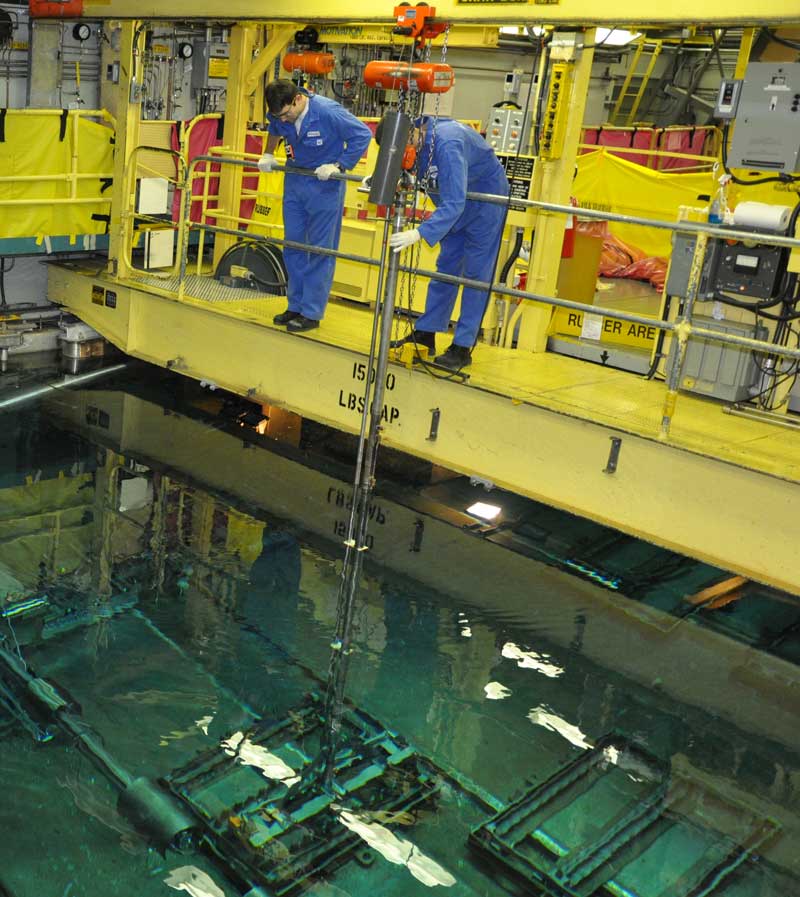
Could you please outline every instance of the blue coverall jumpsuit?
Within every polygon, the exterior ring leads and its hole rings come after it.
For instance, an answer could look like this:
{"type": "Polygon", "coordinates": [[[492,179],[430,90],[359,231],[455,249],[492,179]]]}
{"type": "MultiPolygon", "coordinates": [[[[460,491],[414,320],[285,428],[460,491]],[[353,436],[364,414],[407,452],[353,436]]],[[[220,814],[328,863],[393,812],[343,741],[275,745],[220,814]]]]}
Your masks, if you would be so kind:
{"type": "MultiPolygon", "coordinates": [[[[338,103],[321,96],[309,95],[308,108],[298,135],[294,123],[283,122],[269,113],[269,134],[283,138],[293,151],[290,165],[313,169],[325,163],[340,163],[345,170],[352,169],[369,144],[371,133],[367,127],[338,103]]],[[[334,179],[323,181],[305,175],[291,174],[287,171],[284,182],[283,213],[285,239],[333,249],[338,247],[341,229],[345,183],[334,179]]],[[[336,262],[335,258],[285,247],[283,254],[288,274],[288,311],[297,312],[308,318],[322,320],[328,300],[336,262]]]]}
{"type": "MultiPolygon", "coordinates": [[[[505,172],[493,151],[475,130],[451,119],[440,119],[429,126],[418,162],[419,177],[423,179],[428,173],[432,199],[437,207],[433,215],[419,227],[420,234],[430,246],[439,242],[441,247],[437,262],[437,272],[488,281],[492,281],[504,218],[504,206],[465,199],[468,191],[508,195],[509,187],[505,172]]],[[[426,332],[447,331],[459,287],[432,279],[427,292],[425,312],[416,321],[415,329],[426,332]]],[[[471,349],[475,342],[487,303],[487,291],[464,286],[461,299],[461,309],[453,340],[453,344],[471,349]]]]}

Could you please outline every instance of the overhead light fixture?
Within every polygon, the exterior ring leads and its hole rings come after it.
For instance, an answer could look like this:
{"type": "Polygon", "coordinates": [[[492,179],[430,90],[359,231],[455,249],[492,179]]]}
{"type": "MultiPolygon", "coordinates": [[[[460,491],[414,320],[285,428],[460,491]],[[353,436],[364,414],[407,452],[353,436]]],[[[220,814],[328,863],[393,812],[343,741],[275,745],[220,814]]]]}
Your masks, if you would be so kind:
{"type": "Polygon", "coordinates": [[[624,46],[641,37],[641,32],[633,32],[623,29],[611,29],[598,27],[596,30],[595,46],[624,46]]]}
{"type": "Polygon", "coordinates": [[[476,502],[467,509],[467,513],[479,518],[489,521],[494,520],[501,511],[501,507],[481,502],[476,502]]]}
{"type": "Polygon", "coordinates": [[[522,25],[517,26],[499,26],[499,35],[522,37],[530,36],[537,37],[543,36],[547,30],[545,26],[539,25],[528,26],[522,25]]]}

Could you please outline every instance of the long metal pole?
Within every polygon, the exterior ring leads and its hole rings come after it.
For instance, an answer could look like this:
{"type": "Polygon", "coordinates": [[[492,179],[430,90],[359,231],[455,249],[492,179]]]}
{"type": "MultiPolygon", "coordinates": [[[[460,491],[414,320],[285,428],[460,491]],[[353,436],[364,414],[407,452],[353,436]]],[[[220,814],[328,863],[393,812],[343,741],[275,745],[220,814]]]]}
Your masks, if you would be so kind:
{"type": "Polygon", "coordinates": [[[0,412],[32,400],[53,391],[79,385],[123,370],[128,367],[128,362],[74,376],[68,377],[61,380],[30,389],[11,397],[0,400],[0,412]]]}
{"type": "Polygon", "coordinates": [[[691,264],[687,287],[687,294],[684,301],[683,312],[677,323],[673,338],[677,340],[677,344],[672,347],[672,356],[667,375],[667,392],[664,402],[659,438],[664,439],[668,436],[677,400],[679,386],[689,338],[692,334],[691,321],[695,301],[699,291],[708,240],[707,233],[698,233],[691,264]]]}
{"type": "MultiPolygon", "coordinates": [[[[337,624],[332,648],[325,701],[326,739],[322,749],[324,785],[329,791],[334,777],[337,748],[343,710],[344,690],[350,661],[354,612],[363,564],[369,517],[369,504],[375,481],[374,475],[381,432],[387,370],[399,266],[398,253],[390,252],[388,261],[383,299],[376,308],[376,319],[380,314],[380,336],[374,374],[371,363],[366,376],[372,388],[372,400],[369,407],[369,429],[365,445],[362,434],[363,461],[354,483],[353,505],[337,604],[337,624]]],[[[403,201],[397,201],[393,224],[395,232],[403,226],[403,201]]],[[[386,239],[382,259],[386,256],[386,239]]]]}
{"type": "MultiPolygon", "coordinates": [[[[708,223],[687,221],[669,222],[580,207],[524,199],[513,197],[514,206],[579,216],[584,218],[643,226],[686,234],[711,233],[708,223]]],[[[800,239],[772,234],[716,226],[712,227],[714,236],[741,241],[756,241],[764,244],[800,248],[800,239]]],[[[505,206],[510,201],[508,196],[468,191],[465,196],[469,200],[505,206]]],[[[194,157],[190,167],[203,160],[254,168],[254,162],[211,155],[194,157]]],[[[293,174],[316,177],[313,170],[288,166],[276,166],[276,171],[289,171],[293,174]]],[[[361,176],[342,173],[332,175],[333,179],[357,183],[362,183],[361,176]]],[[[236,231],[240,236],[242,232],[236,231]]]]}
{"type": "MultiPolygon", "coordinates": [[[[472,287],[484,291],[491,287],[491,291],[500,295],[535,301],[558,307],[644,325],[669,332],[676,330],[676,323],[633,313],[530,292],[508,287],[500,283],[492,283],[409,266],[399,265],[398,272],[418,275],[443,282],[472,287]]],[[[693,336],[717,343],[735,345],[756,351],[767,351],[771,354],[800,359],[800,349],[773,345],[762,341],[692,326],[693,336]]],[[[265,237],[248,235],[248,239],[280,245],[344,259],[375,267],[381,263],[373,258],[321,248],[297,242],[265,237]]],[[[207,230],[242,234],[211,226],[206,226],[207,230]]],[[[794,240],[796,244],[800,247],[800,241],[794,240]]]]}
{"type": "MultiPolygon", "coordinates": [[[[515,289],[498,282],[494,283],[408,266],[399,265],[398,272],[418,275],[443,282],[471,287],[484,291],[489,290],[500,295],[540,302],[554,306],[639,324],[670,332],[676,329],[675,323],[633,313],[515,289]]],[[[756,351],[766,351],[783,357],[800,359],[800,349],[773,345],[758,340],[692,326],[692,332],[695,336],[717,343],[735,345],[756,351]]],[[[248,235],[248,239],[294,248],[377,267],[381,263],[374,258],[317,247],[307,244],[273,238],[248,235]]],[[[207,230],[214,232],[243,233],[206,225],[207,230]]],[[[800,239],[792,242],[800,248],[800,239]]],[[[705,231],[694,231],[699,234],[705,231]]]]}
{"type": "MultiPolygon", "coordinates": [[[[376,312],[373,317],[368,364],[369,372],[373,369],[376,350],[379,344],[379,333],[381,317],[377,312],[381,305],[381,297],[383,297],[387,266],[388,239],[391,222],[390,217],[390,209],[387,208],[385,219],[375,306],[376,312]]],[[[367,439],[368,414],[362,414],[354,479],[356,485],[360,480],[367,439]]],[[[347,541],[351,542],[354,538],[356,513],[356,505],[354,500],[349,519],[347,541]]],[[[372,380],[371,375],[366,377],[364,391],[364,409],[370,406],[369,398],[372,387],[372,380]]]]}
{"type": "MultiPolygon", "coordinates": [[[[639,324],[669,332],[675,331],[676,325],[672,322],[618,310],[515,289],[499,283],[492,283],[406,266],[399,266],[397,271],[418,275],[447,283],[471,287],[505,296],[544,303],[553,306],[639,324]]],[[[640,225],[678,232],[698,235],[711,233],[707,224],[693,222],[666,222],[550,203],[515,199],[515,204],[601,220],[640,225]]],[[[693,326],[685,322],[681,326],[698,338],[725,345],[732,345],[755,351],[766,351],[785,358],[800,359],[800,348],[777,346],[753,339],[693,326]]],[[[382,263],[373,258],[276,238],[245,234],[236,230],[207,225],[196,226],[213,233],[231,234],[258,242],[265,242],[343,259],[375,267],[382,263]]],[[[753,240],[766,244],[800,248],[800,240],[776,235],[760,234],[715,226],[713,232],[714,237],[730,238],[738,241],[753,240]]],[[[468,193],[468,198],[505,205],[508,197],[479,193],[468,193]]],[[[194,158],[192,165],[200,161],[223,161],[238,165],[253,167],[249,161],[211,156],[194,158]]],[[[340,174],[332,177],[345,181],[362,182],[359,176],[340,174]]],[[[293,168],[291,172],[314,176],[311,170],[293,168]]]]}

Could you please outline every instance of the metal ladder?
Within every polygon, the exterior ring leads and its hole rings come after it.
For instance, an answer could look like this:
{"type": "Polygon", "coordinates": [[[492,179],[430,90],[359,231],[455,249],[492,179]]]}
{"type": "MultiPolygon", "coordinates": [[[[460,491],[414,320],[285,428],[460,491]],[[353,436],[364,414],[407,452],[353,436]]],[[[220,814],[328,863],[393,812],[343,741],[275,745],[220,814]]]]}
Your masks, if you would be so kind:
{"type": "Polygon", "coordinates": [[[629,127],[635,120],[636,115],[659,56],[662,50],[662,40],[649,40],[643,37],[637,41],[636,49],[625,79],[617,97],[611,114],[609,118],[609,124],[616,125],[621,125],[622,108],[626,100],[634,99],[623,124],[629,127]],[[639,71],[639,64],[643,55],[647,64],[643,71],[639,71]],[[640,78],[638,88],[630,88],[634,78],[640,78]]]}

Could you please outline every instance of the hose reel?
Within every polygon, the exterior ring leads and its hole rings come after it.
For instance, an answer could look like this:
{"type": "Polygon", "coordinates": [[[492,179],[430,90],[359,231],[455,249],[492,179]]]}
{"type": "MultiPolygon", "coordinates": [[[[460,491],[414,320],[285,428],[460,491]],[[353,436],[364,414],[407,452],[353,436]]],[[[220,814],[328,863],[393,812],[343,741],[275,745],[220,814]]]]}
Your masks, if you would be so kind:
{"type": "Polygon", "coordinates": [[[256,292],[282,296],[287,293],[287,273],[281,250],[277,247],[268,243],[251,241],[243,241],[235,245],[225,252],[218,264],[215,273],[215,279],[227,286],[248,289],[256,292]]]}

